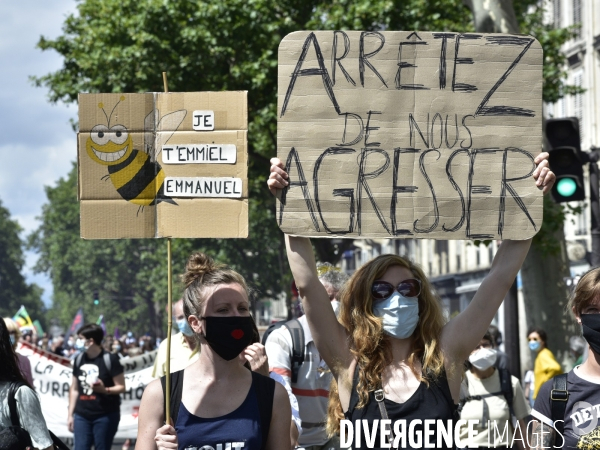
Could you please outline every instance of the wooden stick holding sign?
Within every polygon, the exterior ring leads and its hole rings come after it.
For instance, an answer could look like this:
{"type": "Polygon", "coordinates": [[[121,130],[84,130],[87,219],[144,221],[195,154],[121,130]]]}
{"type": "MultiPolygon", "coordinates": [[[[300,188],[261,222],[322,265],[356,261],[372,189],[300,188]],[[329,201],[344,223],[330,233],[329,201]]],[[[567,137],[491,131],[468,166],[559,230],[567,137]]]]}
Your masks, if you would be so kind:
{"type": "MultiPolygon", "coordinates": [[[[169,236],[167,239],[167,276],[168,280],[167,287],[168,302],[167,307],[167,313],[168,317],[167,322],[167,341],[165,369],[166,384],[165,385],[166,389],[165,396],[166,400],[165,405],[165,423],[170,425],[171,419],[170,402],[171,380],[170,361],[171,357],[172,313],[172,309],[173,305],[172,300],[172,264],[171,243],[171,239],[169,236]]],[[[168,85],[166,72],[162,72],[164,88],[164,92],[168,94],[168,85]]]]}
{"type": "Polygon", "coordinates": [[[542,48],[531,36],[418,32],[300,31],[286,35],[279,47],[278,90],[278,155],[291,179],[277,205],[277,220],[284,233],[313,237],[473,239],[526,239],[535,234],[542,224],[543,195],[528,181],[535,167],[533,160],[542,148],[542,48]]]}

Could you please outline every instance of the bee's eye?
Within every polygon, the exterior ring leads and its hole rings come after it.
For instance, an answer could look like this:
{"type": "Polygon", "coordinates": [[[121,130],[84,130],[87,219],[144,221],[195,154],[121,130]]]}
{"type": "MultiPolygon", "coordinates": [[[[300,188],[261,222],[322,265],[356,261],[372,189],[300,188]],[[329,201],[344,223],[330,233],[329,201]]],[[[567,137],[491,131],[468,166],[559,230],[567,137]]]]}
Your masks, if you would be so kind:
{"type": "Polygon", "coordinates": [[[109,142],[109,133],[107,133],[108,129],[105,125],[97,125],[92,128],[90,135],[91,140],[97,145],[103,146],[109,142]]]}
{"type": "Polygon", "coordinates": [[[128,137],[128,133],[126,128],[122,125],[116,125],[110,128],[110,140],[116,144],[121,145],[125,143],[128,137]]]}

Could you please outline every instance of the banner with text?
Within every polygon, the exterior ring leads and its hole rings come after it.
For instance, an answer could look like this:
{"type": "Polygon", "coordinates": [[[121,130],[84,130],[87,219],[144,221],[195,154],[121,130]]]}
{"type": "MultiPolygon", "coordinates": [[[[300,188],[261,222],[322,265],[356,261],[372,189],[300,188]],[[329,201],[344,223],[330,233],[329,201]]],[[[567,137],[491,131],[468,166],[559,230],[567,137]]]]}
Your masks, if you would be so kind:
{"type": "MultiPolygon", "coordinates": [[[[68,438],[72,436],[67,427],[69,392],[72,379],[71,361],[40,349],[20,342],[18,351],[29,358],[31,364],[35,389],[39,396],[44,417],[48,428],[60,437],[68,438]]],[[[126,392],[121,395],[121,417],[116,437],[117,439],[136,438],[137,434],[139,406],[143,392],[147,384],[152,380],[152,369],[156,355],[156,350],[137,357],[121,359],[125,372],[126,392]]]]}

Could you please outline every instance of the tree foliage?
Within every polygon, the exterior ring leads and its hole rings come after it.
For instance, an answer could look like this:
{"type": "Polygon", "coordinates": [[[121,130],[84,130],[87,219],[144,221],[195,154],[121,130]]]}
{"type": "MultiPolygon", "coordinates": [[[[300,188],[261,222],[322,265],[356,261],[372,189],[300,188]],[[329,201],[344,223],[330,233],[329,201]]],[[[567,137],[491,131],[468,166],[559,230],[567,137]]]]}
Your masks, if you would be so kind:
{"type": "Polygon", "coordinates": [[[38,319],[45,326],[44,307],[41,298],[42,291],[40,287],[34,284],[28,284],[23,276],[22,271],[25,262],[23,252],[23,244],[19,235],[22,230],[17,221],[11,219],[9,211],[0,202],[0,317],[13,317],[21,305],[25,306],[33,320],[38,319]]]}
{"type": "MultiPolygon", "coordinates": [[[[277,51],[280,40],[290,32],[306,29],[473,31],[472,15],[460,0],[277,0],[80,0],[76,13],[65,18],[62,35],[52,40],[41,37],[38,48],[57,51],[65,59],[61,69],[33,80],[38,85],[48,88],[50,102],[76,102],[78,92],[141,92],[162,90],[161,71],[167,71],[170,91],[249,90],[249,140],[250,239],[245,240],[175,240],[174,247],[176,273],[182,270],[186,256],[194,249],[201,249],[234,266],[256,287],[263,298],[286,292],[291,280],[285,259],[282,235],[276,225],[273,201],[265,187],[269,157],[275,156],[276,140],[277,51]]],[[[55,291],[55,305],[64,324],[70,319],[80,304],[88,305],[92,290],[99,288],[108,320],[126,320],[131,327],[158,329],[157,317],[166,298],[166,269],[165,242],[153,240],[83,241],[79,239],[75,167],[66,179],[61,179],[56,187],[47,189],[49,203],[43,208],[43,224],[32,238],[32,246],[40,251],[39,270],[51,274],[55,291]]],[[[319,240],[315,246],[319,260],[335,261],[352,242],[348,240],[319,240]]],[[[561,42],[540,38],[547,30],[541,26],[540,16],[529,18],[545,50],[558,48],[561,42]]],[[[546,85],[561,94],[560,68],[547,72],[546,85]]],[[[521,7],[533,4],[533,0],[514,0],[521,7]]]]}

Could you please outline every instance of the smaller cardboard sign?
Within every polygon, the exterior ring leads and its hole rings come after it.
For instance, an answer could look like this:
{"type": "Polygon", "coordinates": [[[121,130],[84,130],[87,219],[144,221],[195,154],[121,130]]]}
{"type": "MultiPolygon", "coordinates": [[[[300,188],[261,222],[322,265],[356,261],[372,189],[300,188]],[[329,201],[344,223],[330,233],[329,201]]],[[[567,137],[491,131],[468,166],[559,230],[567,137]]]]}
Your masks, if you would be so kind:
{"type": "Polygon", "coordinates": [[[154,93],[138,94],[79,94],[80,131],[78,137],[79,194],[81,217],[81,236],[86,239],[176,237],[207,238],[248,237],[247,135],[247,92],[154,93]]]}

